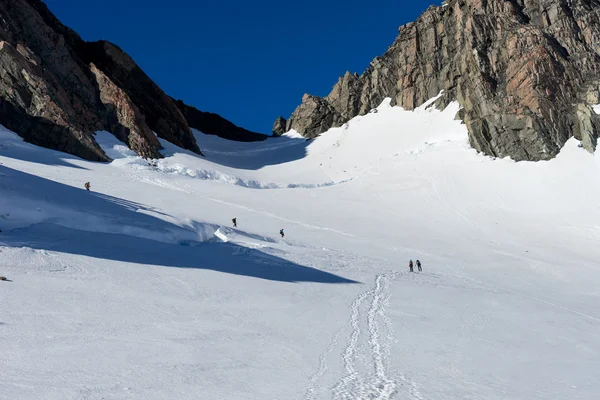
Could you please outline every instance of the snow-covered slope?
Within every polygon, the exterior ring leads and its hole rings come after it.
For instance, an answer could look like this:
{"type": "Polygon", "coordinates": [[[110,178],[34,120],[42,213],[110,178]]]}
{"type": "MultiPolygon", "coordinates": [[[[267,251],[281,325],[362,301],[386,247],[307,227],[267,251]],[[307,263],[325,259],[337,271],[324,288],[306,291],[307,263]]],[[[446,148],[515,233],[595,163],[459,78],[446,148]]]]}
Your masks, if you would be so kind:
{"type": "Polygon", "coordinates": [[[600,388],[597,378],[600,355],[600,247],[600,211],[594,200],[600,197],[600,163],[572,139],[554,161],[526,164],[484,157],[469,148],[465,127],[455,119],[457,104],[442,112],[424,107],[408,113],[385,102],[374,112],[308,141],[293,132],[259,143],[231,142],[196,132],[198,142],[208,158],[202,158],[163,141],[165,159],[143,161],[110,135],[100,131],[96,138],[114,162],[107,164],[92,163],[24,143],[6,129],[0,133],[0,273],[13,281],[0,283],[1,312],[0,317],[0,399],[237,399],[262,400],[381,399],[596,399],[600,388]],[[408,273],[408,259],[423,261],[423,273],[408,273]],[[91,192],[82,187],[89,180],[91,192]],[[235,216],[239,227],[230,226],[235,216]]]}

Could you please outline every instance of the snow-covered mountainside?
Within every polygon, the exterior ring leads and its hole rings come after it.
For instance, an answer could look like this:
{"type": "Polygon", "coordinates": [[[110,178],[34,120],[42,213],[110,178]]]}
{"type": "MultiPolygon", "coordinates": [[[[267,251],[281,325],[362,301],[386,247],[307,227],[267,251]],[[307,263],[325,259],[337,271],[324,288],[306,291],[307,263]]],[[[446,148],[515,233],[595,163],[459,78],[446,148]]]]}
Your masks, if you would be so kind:
{"type": "Polygon", "coordinates": [[[375,58],[361,75],[347,71],[337,82],[326,97],[317,97],[305,93],[300,104],[287,121],[282,117],[277,118],[273,127],[273,134],[293,129],[310,138],[333,127],[337,127],[356,116],[366,114],[388,96],[392,103],[412,110],[443,89],[445,94],[435,105],[441,109],[455,99],[463,107],[460,115],[467,127],[472,147],[485,154],[500,158],[508,156],[517,161],[536,161],[553,159],[572,136],[580,140],[583,148],[594,154],[600,131],[600,118],[593,114],[591,106],[600,101],[600,0],[557,0],[444,0],[440,6],[431,6],[416,20],[400,27],[396,38],[384,54],[375,58]]]}
{"type": "Polygon", "coordinates": [[[113,163],[94,163],[28,144],[6,129],[0,133],[0,274],[12,281],[0,281],[0,399],[245,399],[249,400],[452,399],[509,399],[514,400],[597,399],[600,350],[600,208],[600,161],[571,138],[555,160],[525,164],[483,156],[469,147],[467,128],[454,118],[459,106],[452,103],[444,112],[422,106],[411,112],[389,106],[389,98],[376,110],[308,141],[294,132],[258,143],[238,143],[194,132],[207,159],[163,141],[163,159],[146,161],[104,131],[95,137],[113,163]],[[408,260],[422,260],[423,272],[409,273],[408,260]]]}

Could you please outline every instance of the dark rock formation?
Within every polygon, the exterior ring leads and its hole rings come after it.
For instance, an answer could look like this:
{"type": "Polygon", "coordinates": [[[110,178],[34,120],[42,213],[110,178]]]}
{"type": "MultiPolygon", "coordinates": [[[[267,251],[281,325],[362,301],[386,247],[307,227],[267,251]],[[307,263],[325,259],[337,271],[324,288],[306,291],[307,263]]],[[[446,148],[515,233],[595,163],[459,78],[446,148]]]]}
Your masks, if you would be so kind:
{"type": "Polygon", "coordinates": [[[217,114],[200,111],[194,107],[187,105],[180,100],[175,100],[175,103],[185,118],[189,126],[205,134],[215,135],[228,140],[243,142],[253,142],[266,140],[269,136],[247,130],[236,125],[217,114]]]}
{"type": "Polygon", "coordinates": [[[91,132],[104,128],[102,117],[98,111],[98,91],[85,65],[75,54],[69,42],[81,40],[76,34],[50,18],[50,14],[42,3],[15,0],[0,2],[0,76],[0,97],[2,104],[0,111],[0,123],[24,137],[27,141],[43,146],[75,154],[90,160],[108,160],[105,155],[92,138],[91,132]],[[44,16],[55,25],[55,29],[46,23],[44,16]],[[41,15],[39,10],[48,12],[41,15]]]}
{"type": "Polygon", "coordinates": [[[124,90],[146,118],[148,125],[157,135],[180,147],[201,153],[185,119],[170,97],[165,94],[140,68],[128,55],[115,45],[105,41],[100,41],[86,44],[85,61],[94,64],[107,75],[111,78],[113,82],[124,90]]]}
{"type": "Polygon", "coordinates": [[[272,132],[274,136],[280,136],[284,133],[288,131],[286,130],[287,120],[281,116],[279,116],[275,122],[272,129],[272,132]]]}
{"type": "Polygon", "coordinates": [[[305,136],[311,138],[318,136],[321,133],[332,127],[336,127],[340,126],[350,118],[346,119],[334,107],[327,98],[323,99],[306,93],[303,97],[301,105],[295,110],[290,118],[287,122],[287,130],[294,129],[305,136]]]}
{"type": "MultiPolygon", "coordinates": [[[[127,54],[115,45],[103,41],[91,43],[83,41],[76,33],[63,25],[40,0],[3,0],[0,4],[0,123],[34,144],[67,152],[89,160],[104,161],[110,160],[95,142],[93,132],[103,129],[112,133],[143,157],[160,158],[160,144],[153,132],[174,144],[201,154],[185,117],[173,100],[156,85],[127,54]]],[[[213,114],[201,117],[193,116],[203,122],[204,131],[231,132],[231,136],[246,136],[254,140],[262,140],[262,136],[244,130],[213,114]]]]}
{"type": "Polygon", "coordinates": [[[91,70],[95,74],[100,94],[100,100],[105,105],[107,114],[106,127],[111,132],[119,139],[144,158],[160,158],[162,157],[158,151],[160,144],[152,131],[146,122],[144,116],[122,88],[118,86],[92,63],[91,70]]]}
{"type": "Polygon", "coordinates": [[[331,127],[339,126],[355,116],[365,114],[388,96],[393,104],[412,109],[445,90],[445,94],[435,105],[441,108],[456,99],[462,105],[461,116],[467,126],[472,147],[487,154],[501,157],[510,156],[516,160],[538,160],[553,158],[571,135],[581,139],[588,150],[593,150],[600,129],[600,121],[590,107],[600,92],[600,0],[449,0],[445,6],[429,8],[416,22],[400,27],[397,39],[383,56],[376,58],[361,76],[346,73],[324,99],[306,95],[287,123],[286,130],[294,129],[311,138],[331,127]]]}

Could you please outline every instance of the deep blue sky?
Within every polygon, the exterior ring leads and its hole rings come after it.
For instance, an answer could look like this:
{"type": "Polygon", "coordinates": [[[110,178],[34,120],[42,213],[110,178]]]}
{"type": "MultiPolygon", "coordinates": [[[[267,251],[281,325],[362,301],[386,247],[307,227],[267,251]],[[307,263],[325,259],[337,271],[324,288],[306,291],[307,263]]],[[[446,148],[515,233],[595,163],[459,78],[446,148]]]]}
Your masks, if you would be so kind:
{"type": "Polygon", "coordinates": [[[63,23],[77,31],[86,40],[109,40],[128,52],[141,67],[168,94],[204,111],[216,112],[240,126],[264,133],[270,133],[272,124],[278,115],[288,117],[299,103],[304,92],[322,96],[328,94],[337,79],[347,71],[362,73],[374,57],[382,54],[394,40],[399,26],[415,19],[431,4],[440,4],[442,0],[381,0],[374,2],[362,0],[306,0],[294,2],[267,0],[167,0],[44,0],[49,7],[63,23]]]}

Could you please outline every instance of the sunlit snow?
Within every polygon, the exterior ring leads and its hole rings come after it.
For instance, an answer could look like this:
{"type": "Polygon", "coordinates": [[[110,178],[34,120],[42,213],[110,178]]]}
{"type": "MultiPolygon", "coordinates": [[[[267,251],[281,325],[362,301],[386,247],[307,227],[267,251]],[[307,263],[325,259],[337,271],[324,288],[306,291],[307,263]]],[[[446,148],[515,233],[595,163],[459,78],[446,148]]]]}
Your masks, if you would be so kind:
{"type": "Polygon", "coordinates": [[[258,143],[238,143],[194,132],[206,159],[163,141],[163,160],[143,160],[107,132],[95,134],[112,163],[94,163],[25,143],[10,131],[0,130],[0,274],[13,282],[0,281],[2,312],[0,316],[0,397],[8,399],[225,399],[270,400],[381,399],[509,399],[513,400],[596,399],[600,390],[600,265],[600,164],[572,138],[554,161],[533,163],[489,158],[470,148],[465,126],[455,119],[459,106],[454,102],[444,112],[423,106],[411,113],[385,102],[375,111],[309,141],[294,132],[258,143]],[[409,273],[408,260],[422,260],[423,272],[409,273]]]}

